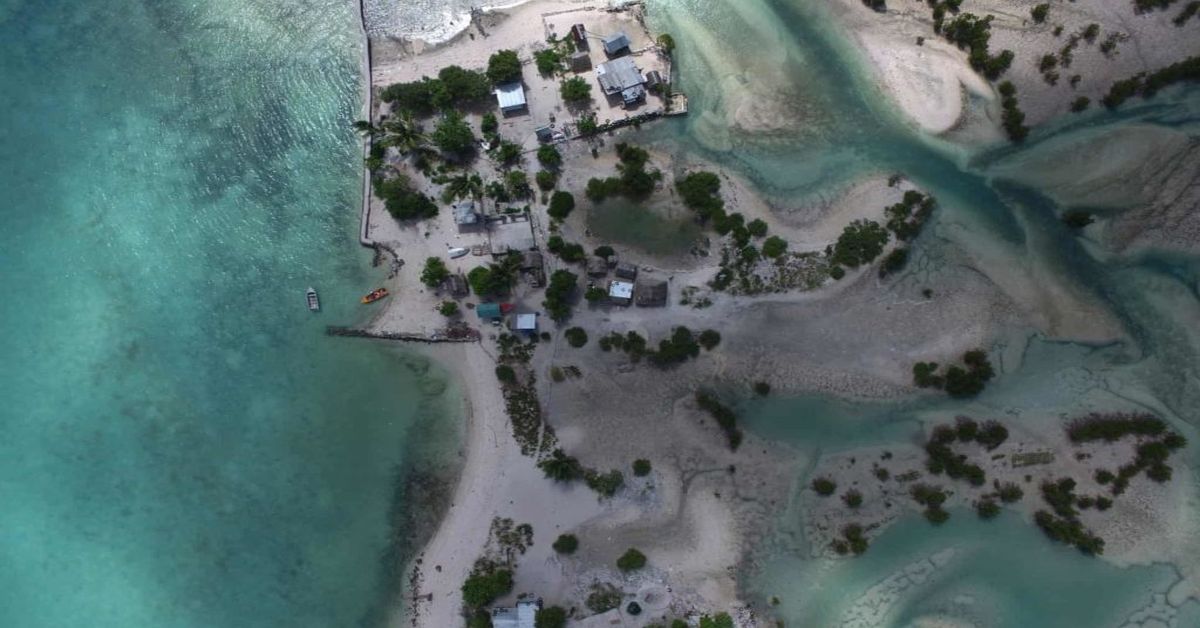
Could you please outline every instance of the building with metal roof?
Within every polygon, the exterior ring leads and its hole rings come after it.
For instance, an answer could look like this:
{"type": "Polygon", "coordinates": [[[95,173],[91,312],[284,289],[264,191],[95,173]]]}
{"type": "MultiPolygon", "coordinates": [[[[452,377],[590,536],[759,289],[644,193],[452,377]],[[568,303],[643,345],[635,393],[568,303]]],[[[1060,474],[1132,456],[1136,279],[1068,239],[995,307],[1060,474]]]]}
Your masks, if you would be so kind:
{"type": "Polygon", "coordinates": [[[635,64],[634,59],[630,57],[623,57],[600,64],[596,69],[596,77],[602,91],[607,95],[614,95],[636,87],[640,87],[644,84],[645,79],[635,64]]]}
{"type": "Polygon", "coordinates": [[[513,113],[526,110],[527,104],[525,93],[523,86],[520,82],[513,82],[496,86],[494,93],[501,111],[506,114],[513,113]]]}
{"type": "Polygon", "coordinates": [[[635,264],[628,262],[620,262],[616,267],[615,273],[617,277],[633,280],[637,278],[638,272],[638,268],[635,264]]]}
{"type": "Polygon", "coordinates": [[[536,613],[541,607],[541,600],[523,600],[518,602],[515,608],[511,607],[505,608],[503,607],[492,609],[491,624],[493,628],[535,628],[536,613]]]}
{"type": "Polygon", "coordinates": [[[514,317],[513,328],[516,331],[528,334],[533,334],[537,333],[537,315],[534,313],[519,313],[514,317]]]}
{"type": "Polygon", "coordinates": [[[483,221],[482,217],[478,211],[474,200],[469,199],[452,204],[452,210],[455,222],[459,229],[463,231],[475,229],[481,226],[483,221]]]}
{"type": "Polygon", "coordinates": [[[634,283],[618,280],[614,280],[609,283],[608,295],[611,302],[620,305],[629,305],[632,300],[634,288],[634,283]]]}
{"type": "Polygon", "coordinates": [[[618,31],[615,33],[601,38],[605,53],[610,56],[615,56],[629,50],[630,46],[630,41],[628,35],[623,31],[618,31]]]}

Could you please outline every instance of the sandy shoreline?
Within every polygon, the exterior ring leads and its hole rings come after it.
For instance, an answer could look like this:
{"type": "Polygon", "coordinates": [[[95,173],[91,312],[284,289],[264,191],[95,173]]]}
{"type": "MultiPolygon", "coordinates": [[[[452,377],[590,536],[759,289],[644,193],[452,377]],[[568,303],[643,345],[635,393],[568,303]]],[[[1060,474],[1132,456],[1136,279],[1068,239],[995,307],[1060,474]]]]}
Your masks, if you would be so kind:
{"type": "MultiPolygon", "coordinates": [[[[546,427],[554,428],[560,446],[591,468],[624,470],[627,484],[612,499],[601,499],[579,482],[567,486],[549,481],[516,442],[496,372],[496,334],[471,311],[476,297],[460,297],[464,321],[484,332],[481,342],[425,349],[462,383],[465,413],[464,464],[445,517],[409,568],[408,615],[394,625],[440,628],[462,624],[461,586],[478,558],[490,552],[492,522],[497,516],[532,525],[534,542],[517,560],[514,591],[496,601],[508,605],[527,594],[551,603],[579,608],[592,581],[610,582],[664,616],[699,611],[743,612],[739,625],[753,625],[734,574],[751,549],[775,524],[776,506],[794,494],[799,461],[786,449],[750,436],[735,458],[693,399],[694,390],[716,386],[744,394],[758,380],[785,395],[815,392],[888,399],[912,394],[911,364],[920,359],[948,360],[975,346],[1009,348],[1028,340],[1031,328],[1055,338],[1100,344],[1124,340],[1126,331],[1091,295],[1038,272],[1037,252],[979,238],[980,225],[959,216],[939,226],[938,236],[961,248],[885,287],[871,264],[850,272],[845,279],[810,290],[748,296],[715,293],[707,310],[677,302],[682,288],[703,288],[718,266],[715,257],[667,259],[648,253],[619,253],[670,284],[671,298],[662,309],[578,305],[570,324],[586,328],[593,341],[581,350],[566,346],[559,327],[542,318],[551,339],[541,341],[528,369],[535,374],[546,427]],[[724,344],[690,364],[657,372],[616,352],[601,353],[594,342],[602,333],[635,331],[656,342],[679,323],[697,329],[720,325],[724,344]],[[647,553],[650,567],[632,576],[613,569],[615,556],[634,544],[647,553]],[[563,558],[549,549],[552,540],[567,531],[581,539],[579,554],[563,558]],[[653,459],[654,472],[646,478],[632,478],[628,466],[637,458],[653,459]],[[567,366],[581,369],[580,378],[553,383],[550,373],[567,366]]],[[[931,37],[919,47],[906,27],[879,25],[880,16],[846,0],[841,14],[876,73],[877,85],[918,128],[930,134],[952,134],[970,125],[968,95],[988,101],[992,88],[967,67],[964,53],[931,37]]],[[[674,199],[673,175],[694,166],[719,171],[724,200],[750,219],[762,217],[797,250],[822,251],[854,218],[882,219],[884,206],[898,201],[910,184],[888,185],[885,172],[858,180],[826,201],[793,208],[772,206],[748,181],[724,169],[653,153],[650,160],[665,173],[657,197],[674,199]]],[[[368,327],[375,331],[433,333],[448,321],[435,307],[450,296],[423,285],[418,277],[426,257],[446,258],[446,248],[482,244],[481,235],[459,231],[444,209],[436,220],[398,224],[365,188],[362,241],[379,243],[405,261],[387,283],[394,295],[368,327]]],[[[580,3],[533,0],[506,12],[494,11],[440,43],[389,42],[384,64],[363,63],[369,89],[436,73],[429,68],[453,63],[478,69],[500,41],[541,42],[546,11],[580,7],[580,3]]],[[[612,144],[634,133],[630,129],[605,138],[594,159],[583,141],[561,145],[567,165],[559,187],[579,193],[588,177],[615,170],[612,144]]],[[[564,237],[589,249],[607,243],[591,235],[580,209],[558,228],[564,237]]],[[[520,285],[510,299],[519,311],[541,311],[541,292],[520,285]]],[[[542,250],[548,233],[543,204],[533,201],[533,231],[542,250]]],[[[602,627],[623,617],[619,608],[571,624],[602,627]]],[[[446,262],[452,272],[464,272],[491,259],[473,255],[446,262]]],[[[1126,546],[1117,559],[1139,564],[1155,553],[1126,546]]],[[[587,282],[583,271],[547,254],[547,272],[569,267],[587,282]]],[[[976,124],[975,137],[1000,138],[995,128],[976,124]]],[[[424,181],[421,190],[436,198],[442,186],[424,181]]],[[[502,119],[501,133],[518,133],[519,124],[502,119]]],[[[524,58],[541,43],[515,45],[524,58]]],[[[558,114],[560,102],[533,115],[558,114]]],[[[532,91],[532,103],[554,99],[532,91]]],[[[824,523],[835,529],[840,521],[835,513],[824,523]]],[[[368,96],[367,115],[380,114],[368,96]]],[[[1192,594],[1188,583],[1174,597],[1192,594]]]]}

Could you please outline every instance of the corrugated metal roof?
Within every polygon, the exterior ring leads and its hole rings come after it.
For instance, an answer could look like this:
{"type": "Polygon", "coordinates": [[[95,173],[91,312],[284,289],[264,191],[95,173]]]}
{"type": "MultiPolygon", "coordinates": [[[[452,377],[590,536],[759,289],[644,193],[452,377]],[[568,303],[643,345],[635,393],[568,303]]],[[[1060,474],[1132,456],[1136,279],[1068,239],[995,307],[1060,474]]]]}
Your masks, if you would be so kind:
{"type": "Polygon", "coordinates": [[[599,65],[596,70],[597,79],[603,91],[607,94],[614,94],[643,84],[645,80],[631,57],[622,57],[599,65]]]}
{"type": "Polygon", "coordinates": [[[499,85],[495,88],[494,92],[501,110],[507,110],[518,109],[527,106],[527,102],[522,84],[517,82],[499,85]]]}
{"type": "Polygon", "coordinates": [[[630,46],[630,41],[627,35],[623,30],[602,38],[602,40],[606,53],[613,54],[622,50],[630,46]]]}
{"type": "Polygon", "coordinates": [[[613,280],[609,286],[609,296],[614,298],[629,299],[632,297],[634,287],[633,283],[613,280]]]}
{"type": "Polygon", "coordinates": [[[501,311],[499,303],[482,303],[476,306],[476,314],[482,319],[493,319],[501,317],[501,311]]]}

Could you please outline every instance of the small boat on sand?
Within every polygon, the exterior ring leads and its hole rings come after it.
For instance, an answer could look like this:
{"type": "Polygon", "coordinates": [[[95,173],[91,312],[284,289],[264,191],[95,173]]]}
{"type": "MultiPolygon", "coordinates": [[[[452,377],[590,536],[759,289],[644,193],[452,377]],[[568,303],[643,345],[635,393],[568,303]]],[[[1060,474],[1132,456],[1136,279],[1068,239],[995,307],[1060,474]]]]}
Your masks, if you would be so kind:
{"type": "Polygon", "coordinates": [[[381,299],[389,295],[387,288],[379,288],[361,297],[361,302],[364,304],[372,303],[381,299]]]}
{"type": "Polygon", "coordinates": [[[448,255],[450,259],[456,259],[462,257],[466,255],[470,252],[470,249],[461,247],[455,247],[448,250],[448,255]]]}
{"type": "Polygon", "coordinates": [[[318,295],[315,289],[309,286],[305,292],[308,309],[315,312],[320,310],[320,305],[318,295]]]}

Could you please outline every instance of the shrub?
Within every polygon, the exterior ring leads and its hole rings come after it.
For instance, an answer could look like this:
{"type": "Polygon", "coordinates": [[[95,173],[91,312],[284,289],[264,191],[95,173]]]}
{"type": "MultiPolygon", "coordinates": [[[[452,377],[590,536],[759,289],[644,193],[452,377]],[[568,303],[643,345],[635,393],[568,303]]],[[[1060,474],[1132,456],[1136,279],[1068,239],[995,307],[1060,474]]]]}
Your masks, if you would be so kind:
{"type": "Polygon", "coordinates": [[[610,584],[606,584],[594,583],[591,592],[587,598],[585,603],[586,607],[595,613],[602,613],[618,607],[622,599],[622,594],[616,587],[610,584]]]}
{"type": "Polygon", "coordinates": [[[949,519],[949,513],[946,511],[938,507],[929,507],[923,513],[925,517],[931,524],[940,525],[949,519]]]}
{"type": "Polygon", "coordinates": [[[863,499],[861,492],[855,489],[851,489],[842,494],[842,500],[848,508],[856,509],[861,506],[863,499]]]}
{"type": "Polygon", "coordinates": [[[1111,483],[1116,477],[1109,471],[1105,469],[1100,469],[1095,472],[1094,478],[1096,482],[1103,485],[1111,483]]]}
{"type": "Polygon", "coordinates": [[[737,425],[737,418],[736,413],[710,394],[703,392],[696,392],[696,399],[698,406],[710,414],[725,434],[729,445],[732,450],[736,450],[742,441],[743,435],[737,425]]]}
{"type": "Polygon", "coordinates": [[[542,470],[546,477],[559,482],[570,482],[584,476],[583,466],[574,457],[568,456],[560,449],[555,449],[550,457],[538,463],[538,467],[542,470]]]}
{"type": "Polygon", "coordinates": [[[760,381],[753,384],[753,389],[756,394],[760,396],[765,396],[769,395],[771,389],[770,384],[764,381],[760,381]]]}
{"type": "Polygon", "coordinates": [[[555,606],[538,609],[535,615],[535,628],[565,628],[567,620],[567,611],[561,607],[555,606]]]}
{"type": "Polygon", "coordinates": [[[641,552],[635,548],[629,548],[622,556],[617,559],[616,564],[619,569],[624,572],[634,571],[643,568],[647,561],[646,556],[641,552]]]}
{"type": "Polygon", "coordinates": [[[553,218],[557,220],[565,220],[575,206],[575,200],[573,196],[570,192],[562,191],[556,191],[551,196],[548,210],[548,214],[553,218]]]}
{"type": "Polygon", "coordinates": [[[420,279],[424,285],[431,287],[436,287],[442,284],[445,280],[449,278],[450,273],[443,260],[437,257],[428,257],[423,268],[420,279]]]}
{"type": "Polygon", "coordinates": [[[1035,6],[1031,11],[1031,16],[1035,23],[1040,24],[1044,22],[1048,14],[1050,8],[1049,4],[1044,3],[1035,6]]]}
{"type": "Polygon", "coordinates": [[[579,327],[570,327],[564,334],[570,346],[577,348],[584,347],[589,339],[585,330],[579,327]]]}
{"type": "Polygon", "coordinates": [[[571,555],[578,549],[578,540],[576,536],[572,534],[562,534],[553,542],[552,547],[556,553],[571,555]]]}
{"type": "Polygon", "coordinates": [[[497,377],[501,382],[509,384],[516,382],[516,374],[514,370],[511,366],[504,364],[500,364],[495,367],[495,372],[497,377]]]}
{"type": "Polygon", "coordinates": [[[652,469],[650,461],[645,459],[637,459],[632,464],[634,475],[638,477],[643,477],[649,474],[652,469]]]}
{"type": "Polygon", "coordinates": [[[498,129],[498,120],[493,112],[488,112],[483,114],[481,122],[481,132],[485,134],[495,133],[498,129]]]}
{"type": "Polygon", "coordinates": [[[509,194],[515,198],[528,198],[532,191],[529,185],[528,178],[525,172],[520,170],[514,170],[509,172],[505,176],[505,186],[509,194]]]}
{"type": "Polygon", "coordinates": [[[721,337],[719,333],[713,330],[705,330],[699,334],[698,339],[699,344],[706,350],[712,350],[720,343],[721,337]]]}
{"type": "Polygon", "coordinates": [[[623,474],[617,470],[611,470],[607,473],[601,473],[589,470],[585,474],[585,482],[589,488],[604,497],[612,497],[624,484],[623,474]]]}
{"type": "Polygon", "coordinates": [[[443,315],[449,317],[453,316],[459,313],[459,306],[453,301],[443,301],[439,307],[439,312],[443,315]]]}
{"type": "MultiPolygon", "coordinates": [[[[561,82],[560,89],[561,96],[564,101],[571,104],[575,104],[585,102],[591,99],[591,95],[592,87],[590,83],[581,77],[572,77],[561,82]]],[[[586,134],[582,127],[584,122],[580,121],[581,133],[586,134]]]]}
{"type": "Polygon", "coordinates": [[[488,63],[487,76],[494,84],[500,84],[520,81],[522,74],[521,63],[516,52],[512,50],[500,50],[490,56],[488,63]]]}
{"type": "Polygon", "coordinates": [[[820,477],[813,480],[811,484],[813,490],[819,495],[823,497],[832,495],[836,490],[837,484],[832,480],[825,477],[820,477]]]}
{"type": "Polygon", "coordinates": [[[1070,109],[1072,112],[1077,113],[1085,111],[1090,105],[1090,98],[1083,96],[1079,96],[1071,103],[1070,109]]]}
{"type": "Polygon", "coordinates": [[[908,261],[908,249],[900,247],[891,251],[883,260],[880,267],[879,272],[880,277],[884,277],[902,270],[908,261]]]}
{"type": "Polygon", "coordinates": [[[994,500],[987,498],[978,501],[975,505],[978,516],[983,519],[991,519],[999,515],[1001,510],[1000,507],[994,500]]]}

